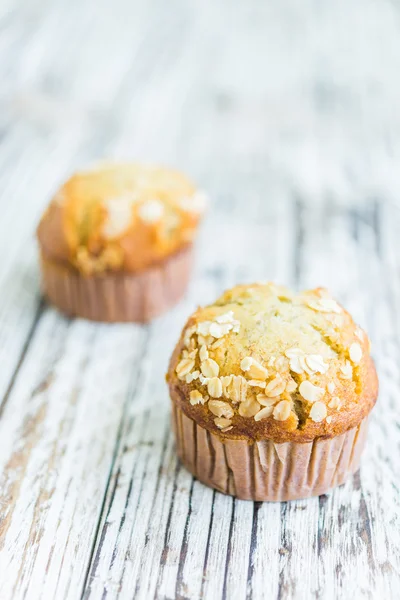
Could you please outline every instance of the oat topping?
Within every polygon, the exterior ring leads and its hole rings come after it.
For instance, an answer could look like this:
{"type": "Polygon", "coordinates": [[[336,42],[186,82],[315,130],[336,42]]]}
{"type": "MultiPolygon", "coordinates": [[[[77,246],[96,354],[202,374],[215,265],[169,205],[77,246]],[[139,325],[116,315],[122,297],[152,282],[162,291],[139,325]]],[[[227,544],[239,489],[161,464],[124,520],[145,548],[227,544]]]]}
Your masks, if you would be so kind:
{"type": "Polygon", "coordinates": [[[278,374],[277,376],[268,383],[265,389],[265,394],[270,397],[275,397],[280,395],[285,391],[286,385],[286,381],[278,374]]]}
{"type": "Polygon", "coordinates": [[[196,327],[194,326],[187,328],[184,334],[184,344],[187,349],[189,347],[192,340],[192,337],[196,330],[196,327]]]}
{"type": "Polygon", "coordinates": [[[224,339],[222,338],[219,339],[215,341],[215,342],[211,344],[210,349],[215,350],[219,347],[224,343],[224,339]]]}
{"type": "Polygon", "coordinates": [[[196,355],[198,351],[197,349],[192,349],[191,351],[185,350],[183,350],[182,355],[183,358],[188,358],[195,359],[196,355]]]}
{"type": "Polygon", "coordinates": [[[228,395],[227,397],[235,403],[246,401],[248,385],[244,377],[240,376],[232,376],[232,380],[229,386],[228,391],[228,395]]]}
{"type": "Polygon", "coordinates": [[[212,377],[207,383],[207,387],[209,395],[214,398],[218,398],[222,396],[222,384],[219,378],[217,377],[212,377]]]}
{"type": "Polygon", "coordinates": [[[189,373],[185,376],[185,380],[188,384],[195,380],[199,378],[200,372],[197,370],[189,373]]]}
{"type": "Polygon", "coordinates": [[[266,382],[264,381],[259,380],[255,379],[256,380],[250,380],[247,382],[249,386],[254,387],[265,388],[266,386],[266,382]]]}
{"type": "Polygon", "coordinates": [[[227,323],[225,324],[211,323],[210,327],[209,328],[209,334],[214,337],[218,339],[219,338],[221,338],[228,333],[232,328],[231,324],[227,323]]]}
{"type": "Polygon", "coordinates": [[[202,394],[197,390],[192,390],[190,393],[190,403],[191,405],[204,404],[205,402],[205,400],[202,394]]]}
{"type": "Polygon", "coordinates": [[[297,388],[297,384],[295,380],[291,378],[290,378],[286,385],[285,391],[289,393],[290,393],[294,392],[297,388]]]}
{"type": "Polygon", "coordinates": [[[199,345],[204,345],[207,347],[208,347],[212,344],[214,339],[212,336],[208,335],[204,336],[200,334],[198,334],[197,339],[199,345]]]}
{"type": "Polygon", "coordinates": [[[216,426],[224,432],[228,431],[233,428],[231,427],[232,421],[223,417],[219,417],[214,419],[214,422],[216,426]]]}
{"type": "Polygon", "coordinates": [[[209,357],[207,346],[203,344],[200,349],[199,356],[201,361],[204,361],[208,359],[209,357]]]}
{"type": "Polygon", "coordinates": [[[251,398],[241,403],[240,403],[238,411],[240,416],[247,417],[252,417],[260,410],[260,406],[258,402],[251,398]]]}
{"type": "MultiPolygon", "coordinates": [[[[211,336],[211,338],[215,338],[219,339],[226,335],[231,331],[238,333],[240,329],[240,322],[232,317],[234,312],[230,311],[222,315],[216,317],[215,321],[205,321],[198,323],[197,328],[197,333],[203,336],[211,336]]],[[[206,340],[203,341],[206,343],[206,340]]]]}
{"type": "Polygon", "coordinates": [[[330,408],[335,409],[339,409],[341,405],[341,401],[339,397],[335,396],[329,401],[328,406],[330,408]]]}
{"type": "Polygon", "coordinates": [[[164,211],[164,205],[160,200],[154,199],[142,203],[138,208],[138,213],[140,218],[145,222],[150,224],[154,223],[158,221],[163,217],[164,211]]]}
{"type": "Polygon", "coordinates": [[[255,421],[259,421],[263,419],[267,418],[271,416],[273,412],[273,406],[267,406],[254,415],[254,417],[255,421]]]}
{"type": "Polygon", "coordinates": [[[326,418],[327,414],[327,410],[326,405],[322,402],[319,401],[315,402],[311,408],[310,413],[310,418],[315,422],[319,422],[326,418]]]}
{"type": "Polygon", "coordinates": [[[231,384],[233,377],[234,376],[230,375],[228,376],[222,376],[220,379],[222,386],[223,391],[223,395],[224,397],[229,398],[229,394],[228,389],[231,384]]]}
{"type": "Polygon", "coordinates": [[[257,361],[251,357],[245,357],[241,362],[241,369],[244,371],[253,379],[265,380],[268,376],[268,371],[257,361]]]}
{"type": "Polygon", "coordinates": [[[192,370],[195,365],[195,363],[194,359],[188,358],[183,358],[178,364],[176,368],[176,372],[179,378],[182,378],[186,376],[192,370]]]}
{"type": "Polygon", "coordinates": [[[301,383],[299,387],[299,391],[302,397],[309,402],[316,402],[321,399],[325,392],[325,389],[318,386],[313,385],[310,381],[306,380],[301,383]]]}
{"type": "Polygon", "coordinates": [[[366,337],[363,331],[355,326],[348,314],[323,289],[298,296],[285,292],[280,288],[264,284],[239,287],[238,297],[235,288],[229,291],[212,307],[199,310],[183,335],[183,349],[175,370],[179,379],[192,387],[190,393],[190,405],[203,405],[216,417],[214,423],[221,431],[235,431],[236,418],[252,418],[257,422],[270,419],[281,423],[293,417],[285,427],[301,427],[308,418],[317,423],[325,420],[329,424],[332,419],[327,409],[340,410],[344,403],[340,398],[343,390],[355,394],[360,371],[352,367],[361,364],[366,343],[366,337]],[[354,343],[354,335],[360,342],[354,343]]]}
{"type": "Polygon", "coordinates": [[[215,316],[215,321],[220,324],[228,323],[232,323],[235,322],[234,315],[233,311],[227,311],[229,312],[223,314],[216,317],[215,316]]]}
{"type": "Polygon", "coordinates": [[[362,356],[362,349],[359,343],[352,343],[349,349],[349,355],[352,362],[356,364],[356,365],[360,363],[362,356]]]}
{"type": "Polygon", "coordinates": [[[300,355],[297,355],[290,358],[290,370],[294,372],[294,373],[301,374],[304,372],[304,368],[300,361],[300,355]]]}
{"type": "Polygon", "coordinates": [[[304,353],[301,349],[297,348],[291,348],[287,350],[284,353],[286,357],[290,359],[304,354],[304,353]]]}
{"type": "Polygon", "coordinates": [[[272,406],[277,403],[278,399],[276,398],[271,398],[267,396],[264,394],[257,394],[257,400],[260,405],[265,406],[267,407],[272,406]]]}
{"type": "Polygon", "coordinates": [[[298,374],[306,373],[312,375],[315,373],[326,373],[329,368],[329,364],[325,363],[322,356],[317,354],[306,354],[301,350],[297,348],[293,348],[285,351],[285,356],[290,359],[290,370],[298,374]]]}
{"type": "Polygon", "coordinates": [[[286,370],[286,361],[283,355],[278,357],[276,357],[274,364],[276,371],[279,371],[286,370]]]}
{"type": "Polygon", "coordinates": [[[351,379],[353,375],[353,370],[351,365],[349,361],[347,359],[344,364],[340,366],[340,377],[343,379],[351,379]]]}
{"type": "Polygon", "coordinates": [[[103,201],[103,205],[106,210],[107,216],[103,226],[103,235],[107,238],[113,238],[122,234],[130,225],[132,218],[132,210],[134,198],[131,196],[120,196],[122,197],[111,198],[103,201]]]}
{"type": "MultiPolygon", "coordinates": [[[[196,330],[197,334],[204,336],[208,336],[210,327],[212,325],[212,321],[202,321],[204,322],[200,322],[197,324],[197,328],[196,330]]],[[[199,339],[199,343],[204,344],[206,344],[206,342],[202,340],[199,339]]]]}
{"type": "Polygon", "coordinates": [[[200,367],[202,374],[206,377],[210,378],[214,377],[218,377],[219,373],[219,365],[213,359],[209,358],[205,359],[202,363],[201,361],[200,367]]]}
{"type": "Polygon", "coordinates": [[[278,403],[273,410],[273,415],[274,419],[280,421],[284,421],[288,419],[290,415],[291,411],[291,407],[290,402],[283,400],[278,403]]]}
{"type": "Polygon", "coordinates": [[[325,363],[322,356],[318,355],[305,355],[305,363],[309,370],[309,374],[320,373],[322,374],[327,372],[329,365],[325,363]]]}
{"type": "Polygon", "coordinates": [[[252,364],[253,360],[251,357],[245,357],[241,362],[240,366],[243,371],[247,372],[250,368],[252,364]]]}
{"type": "Polygon", "coordinates": [[[210,400],[208,403],[208,407],[211,412],[218,417],[232,418],[234,414],[233,410],[229,403],[223,401],[215,400],[210,400]]]}
{"type": "Polygon", "coordinates": [[[307,298],[306,303],[308,307],[318,312],[331,313],[336,313],[341,314],[342,310],[339,304],[334,300],[330,298],[323,297],[321,298],[307,298]]]}

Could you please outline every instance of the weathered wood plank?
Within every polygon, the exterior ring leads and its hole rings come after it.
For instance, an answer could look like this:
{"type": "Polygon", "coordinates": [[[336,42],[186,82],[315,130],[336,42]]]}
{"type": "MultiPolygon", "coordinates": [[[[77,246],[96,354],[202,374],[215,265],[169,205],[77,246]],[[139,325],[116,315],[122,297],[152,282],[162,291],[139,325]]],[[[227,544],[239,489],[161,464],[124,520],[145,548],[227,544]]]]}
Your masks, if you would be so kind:
{"type": "Polygon", "coordinates": [[[279,503],[254,503],[254,512],[252,528],[250,556],[250,564],[248,574],[248,593],[247,598],[278,598],[279,583],[280,581],[279,574],[281,573],[280,564],[280,554],[287,551],[281,545],[281,508],[279,503]]]}
{"type": "MultiPolygon", "coordinates": [[[[0,359],[2,366],[0,377],[0,406],[9,387],[14,373],[23,353],[28,337],[37,320],[37,313],[39,306],[38,275],[36,249],[32,241],[33,229],[38,218],[40,207],[44,205],[54,186],[53,176],[60,176],[60,163],[54,162],[54,175],[43,178],[42,161],[43,157],[35,156],[32,143],[12,172],[5,182],[7,165],[3,165],[2,175],[4,188],[3,192],[7,202],[0,224],[0,253],[7,258],[0,263],[0,285],[3,292],[0,297],[0,359]],[[35,190],[28,205],[24,211],[25,219],[18,218],[26,201],[26,184],[31,185],[35,190]]],[[[0,156],[10,151],[12,157],[16,151],[13,138],[8,145],[0,145],[0,156]]],[[[24,137],[19,134],[16,138],[16,144],[24,143],[24,137]]],[[[46,150],[51,151],[53,146],[49,145],[46,150]]],[[[68,155],[69,147],[63,150],[68,155]]]]}
{"type": "MultiPolygon", "coordinates": [[[[168,316],[151,325],[147,351],[142,363],[141,376],[133,397],[130,411],[127,416],[114,467],[113,477],[118,477],[118,486],[111,489],[105,505],[105,515],[99,536],[91,573],[88,582],[87,597],[99,597],[105,589],[110,597],[115,597],[123,584],[129,591],[137,587],[145,595],[147,587],[157,580],[154,571],[147,559],[154,552],[158,562],[166,550],[164,546],[165,533],[161,533],[171,520],[174,509],[179,510],[179,497],[186,505],[188,501],[184,481],[190,482],[191,478],[183,469],[179,469],[177,481],[173,477],[177,463],[173,448],[169,421],[168,400],[162,377],[154,377],[155,372],[165,373],[169,353],[174,342],[172,322],[178,327],[183,325],[181,311],[176,310],[168,316]],[[142,580],[143,570],[151,579],[142,580]],[[155,527],[154,523],[160,523],[159,529],[155,527]],[[171,505],[172,493],[175,504],[171,505]]],[[[177,531],[183,537],[183,527],[172,530],[171,535],[177,531]]],[[[173,581],[175,591],[176,576],[173,581]]],[[[184,312],[190,313],[187,307],[184,312]]]]}
{"type": "Polygon", "coordinates": [[[1,504],[3,508],[1,525],[2,533],[1,572],[8,574],[1,582],[1,596],[5,598],[20,597],[26,594],[30,597],[67,597],[68,589],[78,590],[83,583],[100,512],[104,491],[112,461],[115,438],[124,409],[128,385],[136,371],[131,366],[140,358],[143,341],[143,329],[135,326],[123,327],[95,326],[78,321],[70,324],[51,311],[46,311],[32,340],[32,347],[19,372],[0,424],[2,443],[2,467],[1,504]],[[52,573],[52,577],[45,577],[48,570],[52,573]]]}

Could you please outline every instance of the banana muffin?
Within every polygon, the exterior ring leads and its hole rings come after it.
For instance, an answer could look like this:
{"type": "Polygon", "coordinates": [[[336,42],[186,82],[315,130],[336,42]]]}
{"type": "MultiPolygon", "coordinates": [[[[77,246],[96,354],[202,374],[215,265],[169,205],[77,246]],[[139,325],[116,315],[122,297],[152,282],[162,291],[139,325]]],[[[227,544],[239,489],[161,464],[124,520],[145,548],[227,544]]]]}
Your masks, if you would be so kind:
{"type": "Polygon", "coordinates": [[[322,288],[296,294],[284,287],[269,284],[240,285],[225,292],[214,304],[197,310],[188,320],[172,356],[167,377],[172,403],[174,427],[178,453],[183,463],[198,479],[222,492],[244,499],[281,501],[319,495],[344,482],[349,475],[357,470],[366,436],[368,416],[377,399],[378,381],[366,333],[355,324],[349,313],[322,288]]]}
{"type": "Polygon", "coordinates": [[[179,300],[187,287],[192,261],[192,246],[200,219],[205,207],[205,196],[181,173],[163,167],[134,164],[105,163],[93,169],[75,174],[61,187],[41,219],[37,232],[40,249],[43,286],[44,293],[50,301],[65,313],[99,321],[147,321],[165,311],[179,300]]]}

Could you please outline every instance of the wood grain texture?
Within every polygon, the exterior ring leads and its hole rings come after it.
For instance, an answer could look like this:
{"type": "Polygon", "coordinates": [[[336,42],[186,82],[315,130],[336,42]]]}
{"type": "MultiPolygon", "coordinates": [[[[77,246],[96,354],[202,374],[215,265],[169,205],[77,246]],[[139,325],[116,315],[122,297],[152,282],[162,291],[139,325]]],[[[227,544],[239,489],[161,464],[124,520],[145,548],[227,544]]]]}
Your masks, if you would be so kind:
{"type": "Polygon", "coordinates": [[[280,600],[397,598],[400,582],[400,423],[398,401],[400,378],[400,224],[399,9],[396,3],[370,0],[324,1],[213,1],[108,0],[4,0],[0,6],[0,377],[0,600],[97,599],[280,600]],[[170,423],[169,400],[163,378],[170,353],[186,318],[197,304],[210,302],[225,288],[239,282],[272,279],[300,288],[326,284],[369,332],[380,378],[380,399],[371,419],[369,440],[360,473],[327,496],[289,503],[251,503],[224,496],[195,481],[177,460],[170,423]],[[192,283],[185,299],[167,315],[146,326],[110,326],[68,320],[41,301],[33,230],[54,189],[73,169],[105,157],[142,159],[180,166],[209,190],[213,203],[200,235],[192,283]]]}

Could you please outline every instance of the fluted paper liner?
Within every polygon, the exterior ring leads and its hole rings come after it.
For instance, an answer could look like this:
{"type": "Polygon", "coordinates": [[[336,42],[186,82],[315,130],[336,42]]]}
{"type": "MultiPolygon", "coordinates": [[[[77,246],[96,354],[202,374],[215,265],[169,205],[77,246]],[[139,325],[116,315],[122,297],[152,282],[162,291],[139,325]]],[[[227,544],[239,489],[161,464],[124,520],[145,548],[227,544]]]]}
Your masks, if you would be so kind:
{"type": "Polygon", "coordinates": [[[263,440],[252,443],[246,440],[223,439],[201,427],[193,420],[186,416],[180,408],[173,403],[172,419],[175,432],[178,455],[188,470],[203,483],[220,491],[242,499],[260,501],[283,501],[310,497],[325,493],[330,489],[341,484],[359,468],[360,458],[365,443],[368,418],[363,419],[358,426],[339,436],[329,439],[317,439],[311,442],[301,443],[292,442],[276,443],[270,440],[263,440]]]}
{"type": "Polygon", "coordinates": [[[160,263],[137,273],[115,272],[89,276],[84,276],[74,269],[61,263],[49,260],[43,256],[41,258],[43,291],[48,300],[66,314],[96,321],[111,322],[146,322],[166,311],[179,301],[187,288],[192,262],[192,247],[189,246],[160,263]]]}

